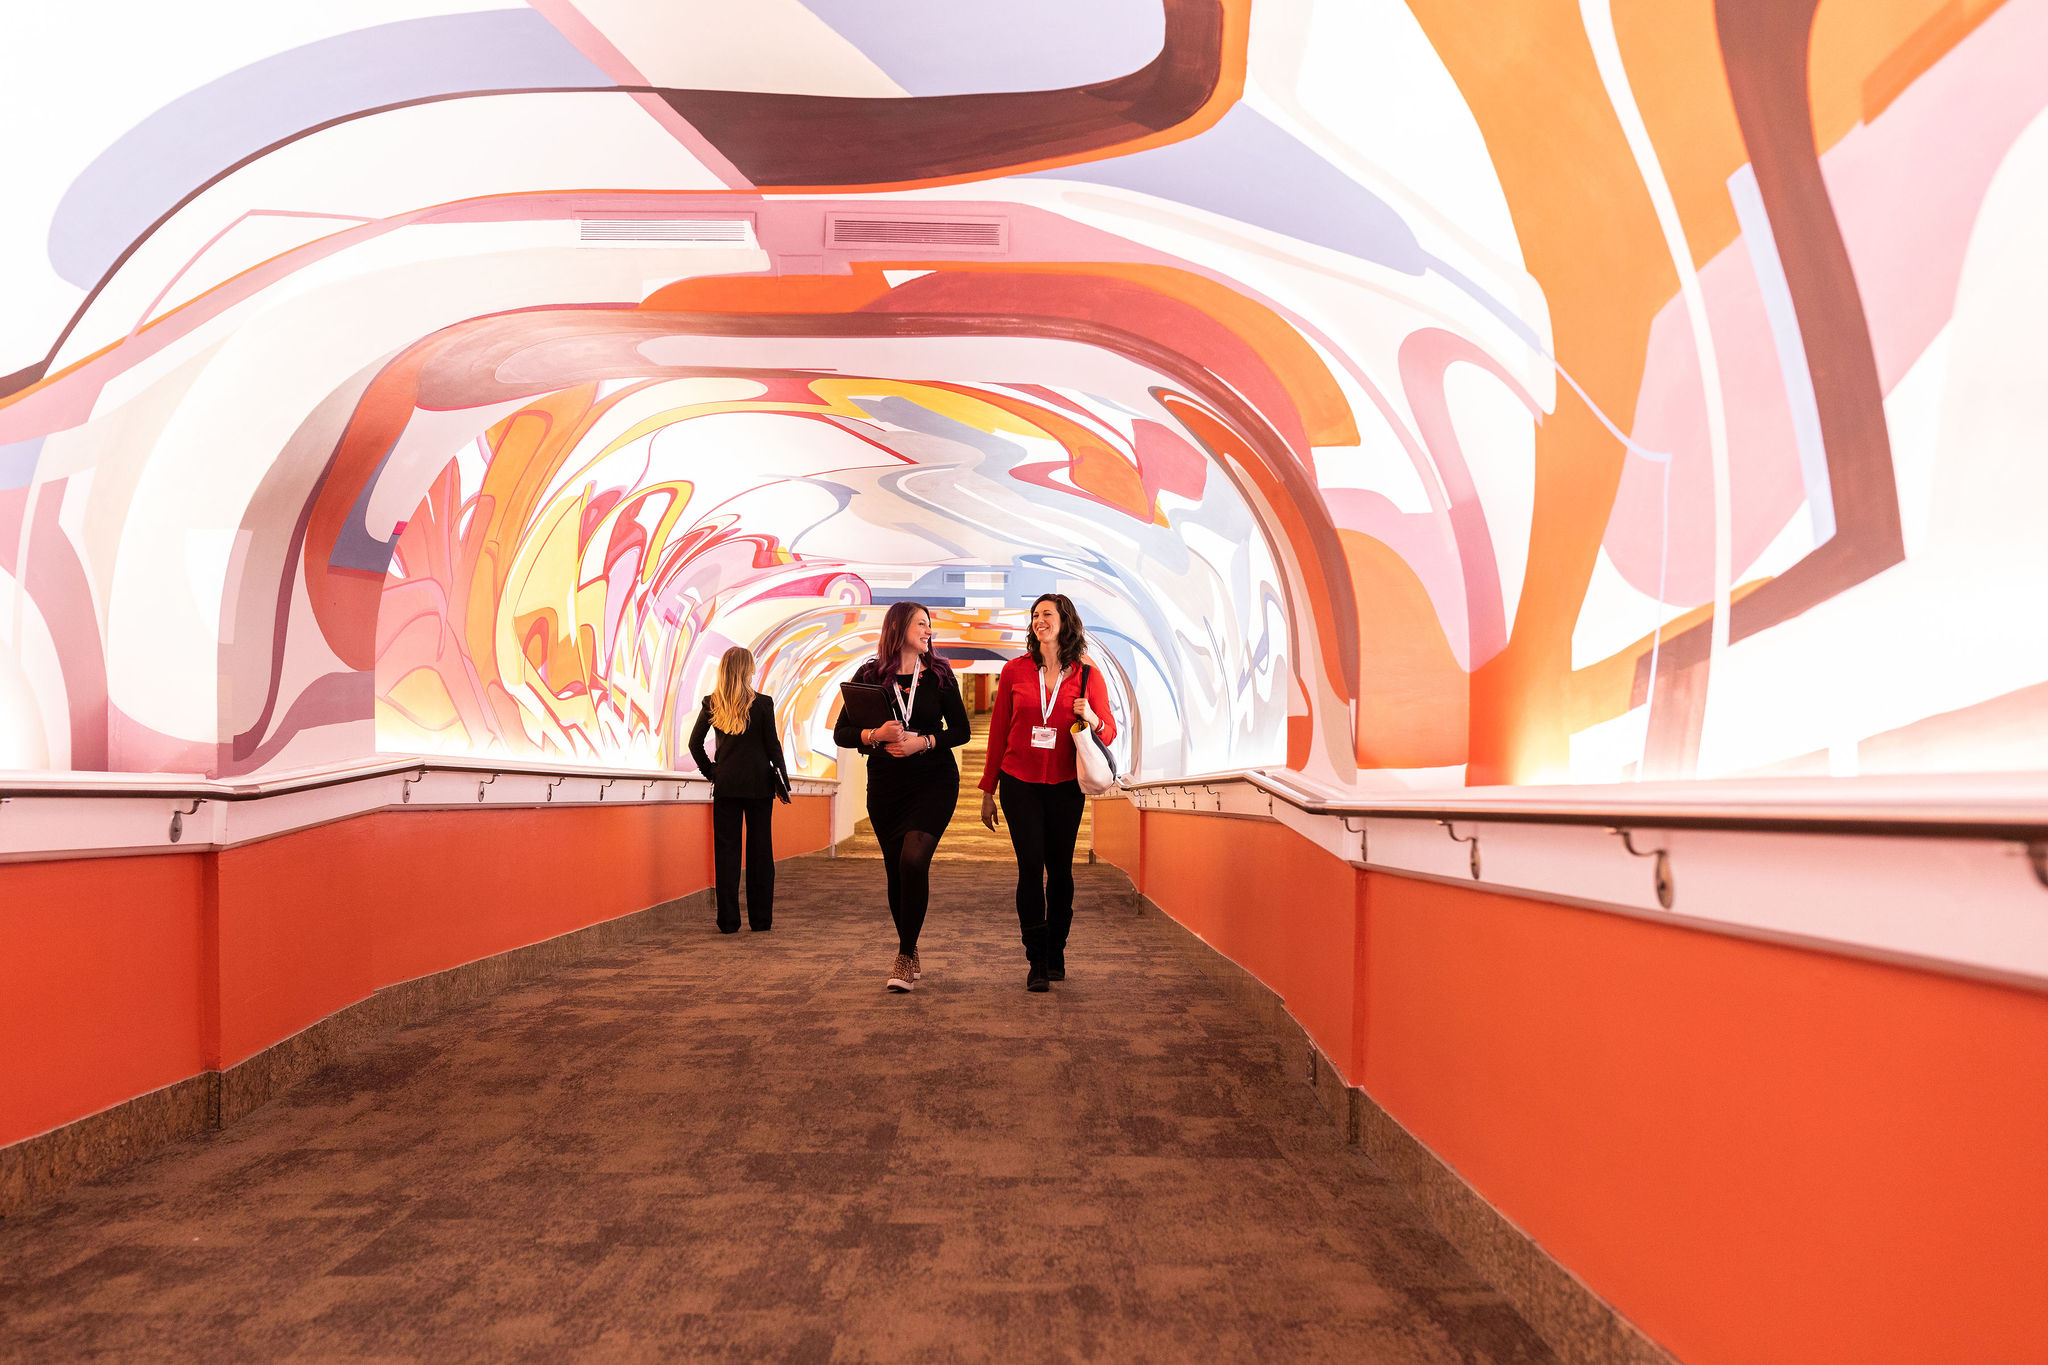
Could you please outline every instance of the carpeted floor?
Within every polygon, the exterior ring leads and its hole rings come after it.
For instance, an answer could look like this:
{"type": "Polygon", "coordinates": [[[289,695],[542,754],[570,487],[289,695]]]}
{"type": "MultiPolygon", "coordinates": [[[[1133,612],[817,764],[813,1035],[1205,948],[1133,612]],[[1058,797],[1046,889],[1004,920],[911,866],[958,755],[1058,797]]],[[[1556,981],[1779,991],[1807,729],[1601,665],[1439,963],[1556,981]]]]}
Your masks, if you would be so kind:
{"type": "Polygon", "coordinates": [[[391,1036],[234,1124],[0,1224],[0,1359],[351,1361],[1161,1361],[1532,1362],[1552,1359],[1530,1330],[1338,1132],[1178,928],[1132,908],[1121,873],[1085,865],[1068,982],[1027,995],[1006,868],[962,863],[937,867],[921,989],[906,997],[882,990],[892,950],[875,862],[806,858],[782,864],[774,932],[720,937],[708,917],[391,1036]]]}

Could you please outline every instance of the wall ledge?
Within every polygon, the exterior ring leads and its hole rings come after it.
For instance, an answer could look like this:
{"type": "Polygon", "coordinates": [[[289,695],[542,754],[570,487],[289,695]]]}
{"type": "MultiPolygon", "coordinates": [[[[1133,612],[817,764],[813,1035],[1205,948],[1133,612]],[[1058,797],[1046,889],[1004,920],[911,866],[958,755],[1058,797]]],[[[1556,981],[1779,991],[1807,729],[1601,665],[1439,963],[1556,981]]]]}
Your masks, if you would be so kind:
{"type": "Polygon", "coordinates": [[[1587,1365],[1677,1365],[1676,1360],[1477,1191],[1452,1167],[1408,1131],[1361,1088],[1349,1088],[1352,1140],[1403,1188],[1450,1243],[1484,1276],[1499,1288],[1562,1359],[1587,1365]]]}

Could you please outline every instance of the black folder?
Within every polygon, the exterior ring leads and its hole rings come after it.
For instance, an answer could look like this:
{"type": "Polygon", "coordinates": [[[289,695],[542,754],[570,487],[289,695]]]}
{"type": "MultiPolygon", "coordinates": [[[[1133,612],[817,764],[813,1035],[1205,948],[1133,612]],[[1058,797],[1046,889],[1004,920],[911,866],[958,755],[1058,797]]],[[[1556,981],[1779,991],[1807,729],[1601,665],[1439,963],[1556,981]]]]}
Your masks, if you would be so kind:
{"type": "Polygon", "coordinates": [[[879,727],[896,716],[887,685],[847,681],[840,684],[843,702],[843,713],[855,721],[863,730],[879,727]]]}

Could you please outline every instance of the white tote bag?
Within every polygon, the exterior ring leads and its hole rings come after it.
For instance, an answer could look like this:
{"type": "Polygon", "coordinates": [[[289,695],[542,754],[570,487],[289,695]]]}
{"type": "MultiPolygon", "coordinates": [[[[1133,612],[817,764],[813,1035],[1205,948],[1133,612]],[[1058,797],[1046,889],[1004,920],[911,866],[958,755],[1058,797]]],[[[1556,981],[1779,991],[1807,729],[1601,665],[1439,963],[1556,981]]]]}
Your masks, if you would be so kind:
{"type": "MultiPolygon", "coordinates": [[[[1077,780],[1082,791],[1088,796],[1101,796],[1116,788],[1118,778],[1114,761],[1107,747],[1093,729],[1084,723],[1077,722],[1071,729],[1075,747],[1077,780]]],[[[1080,689],[1085,697],[1092,670],[1084,666],[1080,689]]]]}

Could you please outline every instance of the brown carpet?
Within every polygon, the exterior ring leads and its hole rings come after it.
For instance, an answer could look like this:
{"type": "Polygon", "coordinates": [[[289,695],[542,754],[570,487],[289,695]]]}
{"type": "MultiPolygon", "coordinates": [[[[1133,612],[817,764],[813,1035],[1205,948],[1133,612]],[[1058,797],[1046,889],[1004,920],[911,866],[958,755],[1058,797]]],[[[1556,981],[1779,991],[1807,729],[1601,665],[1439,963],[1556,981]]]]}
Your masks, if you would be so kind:
{"type": "Polygon", "coordinates": [[[388,1037],[235,1124],[0,1224],[0,1359],[388,1361],[1164,1361],[1535,1362],[1552,1358],[1528,1328],[1342,1136],[1178,928],[1133,908],[1121,873],[1085,865],[1067,983],[1027,995],[1007,875],[985,864],[935,867],[924,984],[908,997],[881,988],[893,948],[876,863],[808,857],[781,866],[775,931],[719,937],[708,917],[388,1037]]]}

